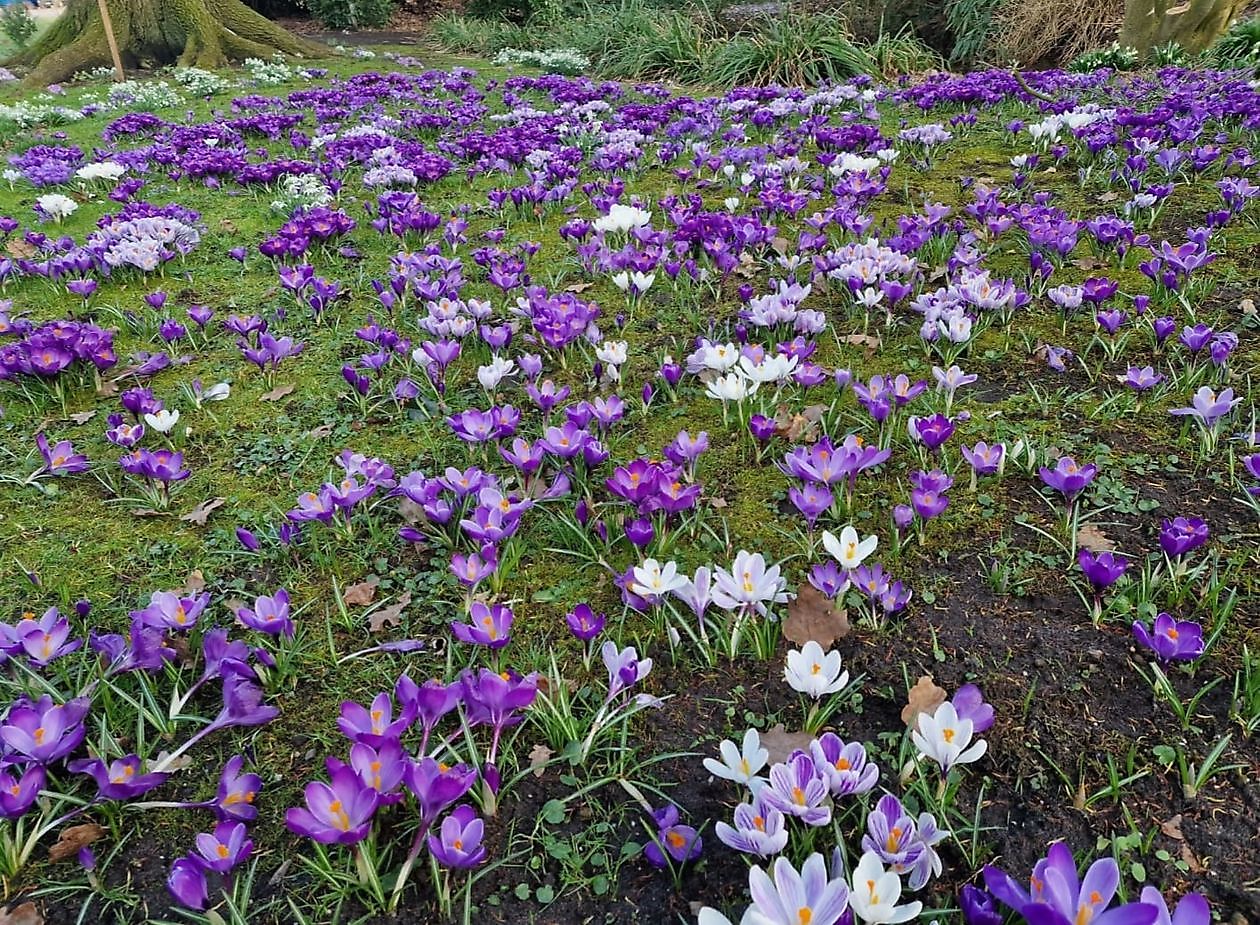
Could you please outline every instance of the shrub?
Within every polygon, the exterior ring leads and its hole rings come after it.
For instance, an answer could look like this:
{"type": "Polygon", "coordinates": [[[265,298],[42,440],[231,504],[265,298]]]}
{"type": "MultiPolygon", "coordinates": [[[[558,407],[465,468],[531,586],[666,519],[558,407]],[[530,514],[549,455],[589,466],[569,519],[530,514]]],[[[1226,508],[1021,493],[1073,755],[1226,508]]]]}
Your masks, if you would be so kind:
{"type": "Polygon", "coordinates": [[[891,79],[901,75],[922,73],[926,71],[943,69],[945,63],[937,53],[922,42],[907,24],[896,35],[885,33],[864,49],[872,62],[872,73],[886,79],[891,79]]]}
{"type": "Polygon", "coordinates": [[[1260,70],[1260,16],[1237,22],[1204,53],[1204,59],[1208,64],[1223,69],[1233,69],[1244,68],[1260,70]]]}
{"type": "Polygon", "coordinates": [[[440,48],[447,51],[492,56],[506,48],[528,48],[534,45],[533,37],[523,28],[507,21],[487,20],[452,14],[446,14],[433,21],[430,27],[430,40],[440,48]]]}
{"type": "Polygon", "coordinates": [[[995,42],[995,51],[1004,61],[1012,59],[1022,67],[1057,63],[1071,60],[1091,50],[1103,48],[1114,41],[1124,15],[1124,0],[1004,0],[994,13],[992,34],[995,42]]]}
{"type": "Polygon", "coordinates": [[[1141,58],[1135,49],[1120,46],[1117,42],[1113,42],[1110,46],[1080,54],[1069,63],[1066,69],[1076,72],[1088,72],[1103,68],[1121,71],[1131,70],[1137,67],[1141,58]]]}
{"type": "Polygon", "coordinates": [[[304,0],[306,7],[314,17],[330,29],[345,29],[378,28],[387,25],[393,12],[393,0],[304,0]]]}
{"type": "Polygon", "coordinates": [[[705,71],[707,80],[722,86],[734,86],[744,84],[797,84],[812,85],[844,79],[873,70],[873,63],[870,57],[850,40],[844,21],[836,15],[823,13],[807,16],[792,14],[767,21],[763,28],[753,32],[738,34],[718,45],[711,56],[705,71]]]}
{"type": "Polygon", "coordinates": [[[945,6],[946,19],[953,37],[953,43],[948,57],[952,63],[969,64],[980,60],[992,47],[992,29],[994,16],[1002,0],[949,0],[945,6]]]}
{"type": "Polygon", "coordinates": [[[24,3],[14,3],[5,7],[0,15],[0,27],[12,42],[20,48],[24,48],[37,31],[38,27],[35,21],[31,16],[24,3]]]}

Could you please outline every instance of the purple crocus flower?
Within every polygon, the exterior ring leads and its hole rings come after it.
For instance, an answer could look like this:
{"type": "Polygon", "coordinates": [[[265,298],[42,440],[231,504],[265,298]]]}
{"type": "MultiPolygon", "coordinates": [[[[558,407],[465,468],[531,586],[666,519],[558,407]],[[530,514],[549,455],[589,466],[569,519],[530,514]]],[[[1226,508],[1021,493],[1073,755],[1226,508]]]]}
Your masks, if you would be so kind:
{"type": "Polygon", "coordinates": [[[1078,553],[1078,563],[1084,575],[1094,588],[1097,593],[1113,584],[1127,571],[1129,562],[1124,556],[1108,551],[1096,552],[1083,548],[1078,553]]]}
{"type": "Polygon", "coordinates": [[[650,673],[653,663],[652,658],[640,659],[635,647],[629,646],[620,650],[612,640],[607,640],[600,651],[609,676],[609,688],[607,700],[611,701],[624,691],[635,685],[650,673]]]}
{"type": "Polygon", "coordinates": [[[25,814],[32,806],[45,786],[47,777],[45,768],[38,764],[31,764],[25,768],[20,777],[15,779],[8,771],[0,771],[0,818],[15,819],[25,814]]]}
{"type": "Polygon", "coordinates": [[[37,701],[20,701],[12,707],[0,728],[0,739],[9,747],[11,759],[15,754],[29,761],[44,765],[52,764],[71,754],[83,740],[85,732],[82,722],[90,707],[88,698],[77,698],[60,705],[54,703],[50,695],[45,694],[37,701]]]}
{"type": "Polygon", "coordinates": [[[960,448],[963,457],[976,475],[991,475],[997,472],[1001,465],[1005,449],[1003,443],[988,444],[981,440],[972,447],[964,445],[960,448]]]}
{"type": "Polygon", "coordinates": [[[1119,866],[1113,858],[1102,858],[1093,863],[1083,878],[1079,878],[1071,850],[1062,842],[1056,842],[1049,850],[1047,857],[1034,866],[1027,892],[1008,875],[991,864],[982,869],[985,884],[994,897],[1034,925],[1154,925],[1158,915],[1158,908],[1140,902],[1130,903],[1107,909],[1119,885],[1119,866]]]}
{"type": "Polygon", "coordinates": [[[393,702],[389,693],[381,692],[375,696],[369,709],[351,701],[342,702],[338,726],[342,733],[353,742],[379,747],[387,741],[399,739],[415,720],[415,705],[403,702],[397,720],[393,716],[393,702]]]}
{"type": "Polygon", "coordinates": [[[725,844],[735,850],[765,858],[773,857],[785,848],[789,838],[784,815],[762,797],[760,793],[753,796],[751,803],[742,803],[734,809],[734,827],[722,821],[716,823],[715,834],[725,844]]]}
{"type": "Polygon", "coordinates": [[[566,622],[573,636],[583,642],[589,642],[601,633],[606,623],[606,617],[604,613],[594,613],[591,607],[585,603],[581,603],[566,615],[566,622]]]}
{"type": "MultiPolygon", "coordinates": [[[[379,749],[359,743],[351,748],[349,765],[358,775],[363,784],[376,791],[380,798],[380,806],[391,805],[400,801],[404,796],[399,790],[408,764],[403,748],[397,740],[386,741],[379,749]]],[[[330,756],[326,761],[330,773],[343,763],[330,756]]]]}
{"type": "Polygon", "coordinates": [[[1132,627],[1133,634],[1136,640],[1154,653],[1162,662],[1181,661],[1192,661],[1203,654],[1205,645],[1201,626],[1193,621],[1179,621],[1166,612],[1160,612],[1155,619],[1151,630],[1141,621],[1135,621],[1132,627]]]}
{"type": "Polygon", "coordinates": [[[1156,925],[1211,925],[1211,911],[1206,899],[1199,893],[1186,893],[1178,903],[1174,912],[1170,915],[1165,899],[1158,889],[1148,885],[1141,890],[1140,901],[1157,909],[1156,925]]]}
{"type": "Polygon", "coordinates": [[[991,728],[994,722],[994,707],[983,700],[983,694],[977,685],[969,683],[960,687],[950,699],[959,720],[971,720],[974,734],[979,735],[991,728]]]}
{"type": "Polygon", "coordinates": [[[508,644],[514,615],[510,608],[500,604],[488,605],[480,601],[474,601],[470,606],[469,623],[453,622],[449,626],[457,639],[465,643],[485,646],[493,650],[501,648],[508,644]]]}
{"type": "Polygon", "coordinates": [[[906,813],[898,798],[886,793],[867,817],[867,831],[862,841],[863,852],[874,852],[897,875],[909,874],[908,885],[911,890],[921,889],[931,877],[941,872],[942,862],[934,846],[950,834],[938,830],[934,817],[927,813],[921,813],[917,821],[906,813]]]}
{"type": "Polygon", "coordinates": [[[1172,558],[1178,558],[1204,545],[1209,537],[1209,528],[1201,518],[1188,518],[1179,516],[1171,520],[1166,519],[1162,522],[1159,533],[1159,543],[1165,554],[1172,558]]]}
{"type": "Polygon", "coordinates": [[[655,837],[644,846],[644,858],[653,866],[659,869],[665,869],[671,861],[681,864],[698,858],[702,851],[702,839],[695,828],[679,822],[679,812],[676,806],[670,804],[653,811],[651,815],[657,829],[655,837]]]}
{"type": "Polygon", "coordinates": [[[1175,416],[1189,416],[1194,418],[1207,428],[1211,428],[1242,401],[1242,396],[1236,397],[1232,388],[1225,388],[1219,394],[1208,386],[1202,386],[1197,391],[1191,401],[1190,406],[1172,409],[1169,413],[1175,416]]]}
{"type": "Polygon", "coordinates": [[[353,769],[348,766],[342,766],[332,773],[329,784],[317,781],[309,782],[305,789],[305,808],[288,808],[285,819],[286,826],[296,834],[308,837],[323,844],[355,844],[363,840],[368,834],[380,798],[376,791],[364,785],[353,769]]]}
{"type": "Polygon", "coordinates": [[[287,590],[280,588],[273,596],[260,595],[256,598],[253,608],[241,608],[236,611],[237,618],[244,626],[272,635],[281,635],[291,638],[294,634],[294,625],[290,617],[289,596],[287,590]]]}
{"type": "Polygon", "coordinates": [[[248,836],[246,826],[243,822],[219,822],[211,833],[200,833],[194,838],[195,853],[189,856],[192,861],[207,870],[223,875],[230,873],[233,869],[248,860],[253,851],[253,842],[248,836]]]}
{"type": "Polygon", "coordinates": [[[993,896],[983,889],[967,884],[962,887],[959,895],[960,905],[965,925],[1002,925],[1004,916],[997,907],[993,896]]]}
{"type": "Polygon", "coordinates": [[[139,619],[147,625],[160,629],[187,630],[193,626],[210,601],[210,595],[204,592],[196,597],[184,597],[172,592],[158,591],[151,594],[149,605],[142,610],[131,612],[132,619],[139,619]]]}
{"type": "Polygon", "coordinates": [[[767,802],[785,814],[797,817],[809,826],[822,826],[830,823],[832,811],[828,801],[829,793],[828,781],[819,771],[811,755],[797,750],[786,762],[773,765],[769,772],[769,783],[762,791],[767,802]]]}
{"type": "Polygon", "coordinates": [[[484,824],[469,805],[462,805],[455,808],[442,822],[438,834],[428,836],[428,845],[431,856],[443,867],[458,869],[471,868],[481,863],[487,857],[487,850],[482,844],[484,824]]]}
{"type": "Polygon", "coordinates": [[[459,705],[463,691],[462,683],[457,681],[447,685],[435,679],[429,680],[420,685],[415,684],[405,673],[396,682],[395,693],[399,703],[416,714],[422,729],[422,741],[419,753],[424,754],[432,730],[441,719],[459,705]]]}
{"type": "Polygon", "coordinates": [[[1155,371],[1153,367],[1148,365],[1144,367],[1131,366],[1127,369],[1125,377],[1120,377],[1121,382],[1136,391],[1142,391],[1149,390],[1163,381],[1165,377],[1161,374],[1155,371]]]}
{"type": "Polygon", "coordinates": [[[254,804],[258,793],[262,786],[261,778],[255,773],[241,773],[244,765],[244,758],[237,754],[226,763],[221,774],[213,804],[214,811],[221,821],[235,821],[248,822],[256,818],[258,811],[254,804]]]}
{"type": "Polygon", "coordinates": [[[1069,501],[1090,484],[1097,473],[1097,466],[1091,463],[1081,466],[1070,456],[1061,456],[1052,470],[1044,466],[1040,468],[1040,476],[1047,486],[1064,494],[1069,501]]]}
{"type": "Polygon", "coordinates": [[[869,792],[877,785],[880,770],[875,764],[869,763],[864,744],[857,742],[846,743],[833,733],[827,731],[810,743],[810,751],[815,767],[820,770],[827,783],[832,796],[836,798],[869,792]]]}
{"type": "Polygon", "coordinates": [[[169,773],[141,773],[144,761],[137,755],[133,754],[113,761],[108,764],[101,758],[81,759],[67,763],[67,769],[73,773],[85,774],[93,778],[97,786],[99,799],[119,801],[133,799],[161,785],[169,778],[169,773]]]}
{"type": "Polygon", "coordinates": [[[955,425],[952,419],[943,414],[938,413],[929,417],[921,417],[910,416],[908,423],[908,431],[911,438],[921,443],[930,451],[935,451],[947,441],[954,432],[955,425]]]}
{"type": "Polygon", "coordinates": [[[430,757],[425,757],[418,761],[408,762],[404,771],[403,779],[406,786],[416,798],[419,804],[422,827],[427,827],[447,808],[467,794],[477,780],[476,768],[466,765],[447,766],[430,757]]]}
{"type": "MultiPolygon", "coordinates": [[[[70,639],[71,628],[67,619],[60,615],[58,608],[52,606],[38,620],[24,619],[11,631],[14,643],[0,648],[7,650],[7,654],[13,654],[18,651],[24,652],[28,657],[32,666],[43,668],[58,658],[76,652],[82,645],[82,639],[70,639]]],[[[5,633],[10,631],[4,627],[5,633]]]]}
{"type": "Polygon", "coordinates": [[[167,883],[168,890],[176,901],[185,907],[200,911],[205,910],[208,900],[208,885],[204,869],[187,856],[175,861],[171,868],[167,883]]]}
{"type": "Polygon", "coordinates": [[[76,453],[70,440],[61,440],[51,447],[45,434],[41,432],[36,435],[36,444],[44,464],[39,472],[59,476],[63,476],[85,471],[88,467],[88,460],[85,455],[76,453]]]}

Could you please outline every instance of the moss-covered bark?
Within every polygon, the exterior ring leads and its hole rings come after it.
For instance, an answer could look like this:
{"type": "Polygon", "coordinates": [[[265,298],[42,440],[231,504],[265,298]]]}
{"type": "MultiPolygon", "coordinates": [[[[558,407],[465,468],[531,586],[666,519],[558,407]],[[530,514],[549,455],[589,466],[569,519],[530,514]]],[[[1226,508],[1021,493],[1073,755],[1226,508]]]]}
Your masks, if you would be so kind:
{"type": "Polygon", "coordinates": [[[1174,41],[1189,53],[1197,53],[1205,49],[1226,30],[1234,17],[1245,5],[1245,0],[1127,0],[1124,20],[1119,40],[1121,46],[1132,47],[1145,54],[1155,47],[1174,41]]]}
{"type": "MultiPolygon", "coordinates": [[[[317,57],[330,54],[328,47],[297,38],[244,5],[240,0],[107,0],[114,31],[124,62],[130,66],[142,61],[212,68],[250,57],[269,57],[278,52],[299,57],[317,57]]],[[[41,38],[6,64],[33,66],[27,82],[33,85],[45,85],[65,79],[80,71],[112,63],[97,0],[70,0],[65,13],[41,38]]]]}

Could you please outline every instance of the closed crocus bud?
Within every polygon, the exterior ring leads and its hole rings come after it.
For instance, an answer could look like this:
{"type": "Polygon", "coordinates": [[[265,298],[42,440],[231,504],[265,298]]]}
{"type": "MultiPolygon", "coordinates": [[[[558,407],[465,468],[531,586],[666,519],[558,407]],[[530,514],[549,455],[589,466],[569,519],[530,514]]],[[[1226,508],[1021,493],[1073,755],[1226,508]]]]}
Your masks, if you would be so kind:
{"type": "Polygon", "coordinates": [[[649,382],[644,384],[641,395],[642,397],[643,405],[646,407],[650,405],[654,394],[654,390],[651,383],[649,382]]]}
{"type": "Polygon", "coordinates": [[[638,518],[627,523],[625,529],[626,536],[635,546],[641,549],[647,546],[655,538],[655,532],[651,520],[644,518],[638,518]]]}
{"type": "Polygon", "coordinates": [[[965,925],[1001,925],[1003,916],[994,899],[987,891],[968,884],[963,886],[960,892],[960,904],[965,925]]]}
{"type": "Polygon", "coordinates": [[[81,599],[75,603],[74,608],[77,615],[81,618],[85,618],[90,614],[92,607],[91,602],[86,599],[81,599]]]}
{"type": "Polygon", "coordinates": [[[1139,295],[1134,297],[1133,304],[1136,314],[1142,315],[1148,310],[1150,302],[1150,296],[1146,295],[1139,295]]]}
{"type": "Polygon", "coordinates": [[[583,498],[576,503],[574,511],[575,518],[580,525],[586,526],[590,518],[590,510],[588,502],[583,498]]]}
{"type": "Polygon", "coordinates": [[[669,362],[662,365],[660,371],[662,378],[672,387],[676,386],[680,380],[683,372],[682,367],[676,363],[669,362]]]}
{"type": "Polygon", "coordinates": [[[427,542],[427,537],[418,530],[410,526],[405,526],[399,529],[399,534],[400,538],[409,543],[422,544],[427,542]]]}
{"type": "Polygon", "coordinates": [[[494,763],[487,763],[483,769],[483,778],[492,793],[497,794],[501,785],[501,775],[494,763]]]}
{"type": "Polygon", "coordinates": [[[739,299],[743,302],[748,302],[752,297],[755,291],[753,285],[745,283],[741,285],[738,290],[739,299]]]}
{"type": "Polygon", "coordinates": [[[236,537],[243,547],[250,551],[258,551],[260,548],[260,543],[254,534],[249,530],[242,527],[237,527],[235,531],[236,537]]]}
{"type": "Polygon", "coordinates": [[[78,853],[77,859],[82,868],[86,871],[90,872],[96,869],[96,857],[90,847],[84,846],[78,853]]]}
{"type": "Polygon", "coordinates": [[[752,416],[749,421],[749,429],[753,437],[760,442],[765,442],[769,440],[773,437],[775,428],[775,422],[771,419],[763,415],[758,414],[752,416]]]}
{"type": "Polygon", "coordinates": [[[912,524],[915,516],[913,508],[908,505],[900,504],[894,507],[892,516],[895,525],[899,533],[904,533],[912,524]]]}
{"type": "Polygon", "coordinates": [[[606,543],[608,539],[608,529],[606,523],[602,520],[596,522],[592,529],[594,533],[598,536],[601,541],[606,543]]]}
{"type": "Polygon", "coordinates": [[[838,389],[842,390],[849,386],[853,379],[853,375],[851,371],[847,369],[837,369],[834,374],[834,380],[838,389]]]}

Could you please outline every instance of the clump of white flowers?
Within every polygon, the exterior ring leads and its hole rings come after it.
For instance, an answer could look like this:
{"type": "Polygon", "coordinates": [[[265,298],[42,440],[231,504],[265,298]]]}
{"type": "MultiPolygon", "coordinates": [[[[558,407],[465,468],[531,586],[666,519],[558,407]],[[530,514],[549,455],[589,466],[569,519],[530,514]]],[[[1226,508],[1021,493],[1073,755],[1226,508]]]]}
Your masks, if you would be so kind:
{"type": "Polygon", "coordinates": [[[282,60],[274,59],[267,61],[257,58],[251,58],[244,61],[244,66],[250,78],[260,85],[278,85],[294,79],[294,71],[282,60]]]}
{"type": "Polygon", "coordinates": [[[76,122],[84,118],[83,112],[66,107],[39,104],[23,101],[10,105],[0,105],[0,122],[11,122],[22,128],[29,128],[39,125],[56,125],[76,122]]]}
{"type": "Polygon", "coordinates": [[[130,111],[148,111],[182,105],[185,99],[179,90],[166,81],[142,81],[129,80],[112,85],[109,89],[104,105],[112,109],[126,109],[130,111]]]}
{"type": "Polygon", "coordinates": [[[270,204],[273,211],[290,214],[299,209],[308,209],[329,204],[334,197],[319,176],[310,174],[284,176],[279,185],[279,196],[270,204]]]}
{"type": "Polygon", "coordinates": [[[191,94],[198,97],[209,97],[225,91],[230,85],[229,81],[212,72],[200,68],[188,67],[177,69],[174,74],[175,80],[191,94]]]}
{"type": "Polygon", "coordinates": [[[116,182],[126,173],[126,167],[119,163],[108,161],[86,164],[75,172],[75,177],[87,183],[99,181],[110,183],[116,182]]]}
{"type": "Polygon", "coordinates": [[[590,69],[590,59],[574,48],[557,48],[538,51],[526,49],[507,48],[500,51],[493,60],[494,64],[502,66],[511,65],[523,65],[537,67],[550,73],[569,75],[580,74],[590,69]]]}
{"type": "Polygon", "coordinates": [[[60,223],[75,212],[78,207],[74,200],[62,194],[55,193],[41,195],[36,201],[36,209],[53,222],[60,223]]]}

